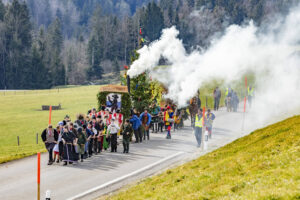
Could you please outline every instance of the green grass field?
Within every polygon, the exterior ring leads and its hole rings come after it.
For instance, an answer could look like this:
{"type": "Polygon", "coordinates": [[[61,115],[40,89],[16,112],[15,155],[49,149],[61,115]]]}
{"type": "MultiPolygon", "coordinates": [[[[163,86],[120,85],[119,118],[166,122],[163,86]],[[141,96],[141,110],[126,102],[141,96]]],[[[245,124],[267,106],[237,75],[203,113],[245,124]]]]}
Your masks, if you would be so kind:
{"type": "Polygon", "coordinates": [[[44,146],[40,137],[41,132],[48,124],[49,111],[41,111],[41,105],[58,105],[60,102],[62,106],[62,110],[54,111],[52,113],[52,124],[55,125],[64,118],[65,114],[69,114],[72,120],[75,119],[77,113],[85,113],[90,109],[97,106],[97,101],[96,96],[100,86],[83,86],[81,87],[73,87],[49,90],[43,90],[19,91],[16,92],[12,91],[4,93],[0,92],[0,153],[0,163],[6,162],[11,160],[20,158],[34,154],[39,151],[44,152],[45,150],[44,146]],[[39,144],[36,144],[36,134],[39,133],[39,144]],[[20,146],[17,145],[17,135],[20,139],[20,146]]]}
{"type": "Polygon", "coordinates": [[[300,199],[300,116],[296,116],[291,118],[267,127],[256,131],[225,146],[197,159],[176,168],[168,170],[161,174],[147,179],[137,185],[124,189],[113,196],[105,196],[100,199],[142,199],[154,199],[167,200],[182,199],[193,200],[216,199],[229,200],[233,199],[250,200],[256,199],[263,200],[296,199],[300,199]]]}

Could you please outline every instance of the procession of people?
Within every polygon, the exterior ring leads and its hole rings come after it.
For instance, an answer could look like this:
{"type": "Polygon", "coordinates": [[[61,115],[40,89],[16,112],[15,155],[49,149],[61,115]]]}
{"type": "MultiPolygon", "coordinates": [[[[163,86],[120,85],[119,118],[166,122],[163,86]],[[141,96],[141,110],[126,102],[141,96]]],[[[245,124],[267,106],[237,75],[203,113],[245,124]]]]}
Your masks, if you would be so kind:
{"type": "MultiPolygon", "coordinates": [[[[48,165],[52,165],[54,162],[58,163],[63,162],[63,165],[66,165],[84,161],[84,159],[91,157],[95,154],[97,155],[103,151],[118,152],[118,142],[122,137],[123,149],[123,153],[129,153],[130,146],[130,142],[141,143],[145,140],[150,140],[150,131],[152,126],[152,132],[163,132],[164,128],[167,132],[167,139],[171,139],[171,126],[176,123],[173,118],[176,118],[174,105],[167,105],[163,108],[161,108],[154,102],[149,108],[145,108],[144,112],[140,113],[134,109],[132,109],[130,117],[125,120],[120,110],[121,109],[112,110],[103,105],[99,111],[94,108],[88,111],[86,115],[82,114],[78,114],[76,120],[72,121],[68,115],[54,127],[50,124],[43,131],[41,135],[42,139],[49,154],[49,160],[48,165]],[[133,140],[133,134],[135,138],[133,140]]],[[[177,122],[180,123],[180,115],[177,115],[177,122]]]]}
{"type": "MultiPolygon", "coordinates": [[[[171,132],[184,126],[183,121],[188,117],[184,117],[188,108],[191,121],[198,147],[200,147],[203,140],[202,134],[207,134],[208,138],[212,138],[213,123],[215,119],[215,114],[209,109],[204,113],[201,107],[200,92],[197,96],[191,99],[189,107],[178,109],[175,104],[169,103],[161,107],[154,101],[141,113],[133,108],[129,117],[126,120],[118,107],[111,109],[103,105],[99,111],[95,108],[88,111],[87,114],[78,114],[73,123],[68,115],[54,127],[50,124],[43,131],[41,135],[42,139],[49,154],[49,160],[48,164],[59,163],[62,161],[64,166],[66,165],[84,161],[84,159],[91,157],[105,151],[109,151],[113,153],[118,151],[118,146],[122,138],[123,149],[123,153],[130,153],[130,143],[142,143],[146,140],[150,140],[150,130],[153,133],[165,132],[167,140],[172,138],[171,132]]],[[[236,92],[229,88],[225,89],[225,103],[228,112],[229,103],[231,108],[235,112],[237,111],[238,99],[236,92]]],[[[213,110],[218,111],[221,97],[221,91],[217,86],[213,92],[214,102],[213,110]]],[[[250,104],[253,97],[253,87],[247,90],[250,104]]]]}

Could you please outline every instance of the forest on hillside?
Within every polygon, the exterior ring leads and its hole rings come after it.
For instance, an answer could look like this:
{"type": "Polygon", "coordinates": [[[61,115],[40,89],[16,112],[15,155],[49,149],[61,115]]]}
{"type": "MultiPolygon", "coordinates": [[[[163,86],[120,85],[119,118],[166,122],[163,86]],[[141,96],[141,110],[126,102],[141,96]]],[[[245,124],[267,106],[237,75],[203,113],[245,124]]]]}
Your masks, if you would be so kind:
{"type": "Polygon", "coordinates": [[[252,19],[258,25],[263,25],[278,15],[285,14],[292,6],[297,4],[297,0],[230,0],[226,1],[220,0],[161,0],[157,1],[143,0],[25,0],[0,0],[0,89],[42,89],[69,84],[86,84],[101,79],[104,73],[118,73],[124,65],[130,64],[130,58],[134,50],[159,38],[163,28],[174,26],[180,31],[180,37],[184,43],[187,51],[199,48],[205,48],[209,46],[210,39],[221,33],[231,24],[242,24],[252,19]],[[143,33],[139,34],[140,28],[143,33]]]}

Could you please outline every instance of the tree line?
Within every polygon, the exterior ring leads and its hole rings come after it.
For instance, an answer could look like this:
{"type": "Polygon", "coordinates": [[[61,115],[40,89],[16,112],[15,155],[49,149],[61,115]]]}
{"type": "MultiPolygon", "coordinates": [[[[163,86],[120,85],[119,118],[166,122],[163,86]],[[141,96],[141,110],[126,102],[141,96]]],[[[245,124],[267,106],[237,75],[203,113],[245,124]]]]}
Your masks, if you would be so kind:
{"type": "MultiPolygon", "coordinates": [[[[69,84],[83,84],[101,79],[104,73],[112,72],[117,75],[122,68],[121,66],[130,64],[130,58],[135,50],[159,38],[163,28],[174,26],[180,31],[180,37],[188,51],[197,48],[206,48],[211,38],[220,33],[230,24],[242,24],[245,20],[252,19],[259,25],[274,16],[274,14],[287,12],[290,6],[294,4],[296,0],[281,0],[277,1],[269,0],[231,0],[227,1],[219,0],[161,0],[157,3],[153,1],[144,6],[145,0],[138,3],[143,7],[137,8],[137,1],[127,1],[128,5],[132,6],[130,14],[120,14],[122,8],[116,12],[104,10],[108,7],[95,0],[84,1],[80,0],[73,1],[74,5],[70,5],[70,1],[61,0],[60,8],[54,13],[47,10],[45,6],[40,11],[36,1],[30,0],[25,1],[13,0],[9,3],[5,4],[0,0],[0,89],[40,89],[69,84]]],[[[44,0],[50,8],[52,1],[44,0]]]]}

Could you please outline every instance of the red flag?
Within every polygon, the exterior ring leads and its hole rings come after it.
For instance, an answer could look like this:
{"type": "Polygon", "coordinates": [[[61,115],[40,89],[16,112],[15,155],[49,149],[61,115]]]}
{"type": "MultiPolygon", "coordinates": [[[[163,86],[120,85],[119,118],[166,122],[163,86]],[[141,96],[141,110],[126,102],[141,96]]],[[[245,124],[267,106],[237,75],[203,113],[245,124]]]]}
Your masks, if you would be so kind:
{"type": "Polygon", "coordinates": [[[52,110],[52,106],[50,106],[49,109],[49,126],[51,124],[51,120],[52,110]]]}
{"type": "Polygon", "coordinates": [[[245,86],[247,89],[247,75],[245,78],[245,86]]]}
{"type": "Polygon", "coordinates": [[[140,28],[139,33],[141,36],[142,34],[142,28],[140,28]]]}

